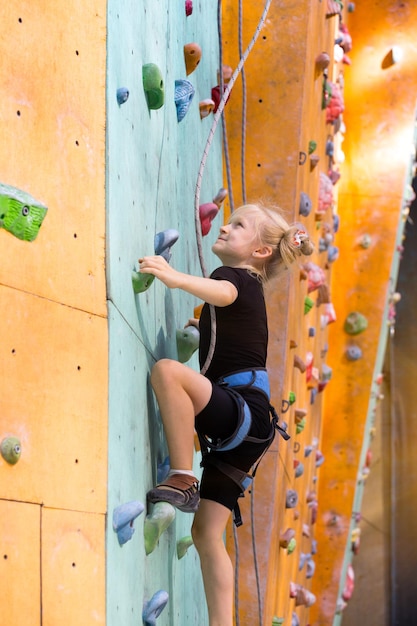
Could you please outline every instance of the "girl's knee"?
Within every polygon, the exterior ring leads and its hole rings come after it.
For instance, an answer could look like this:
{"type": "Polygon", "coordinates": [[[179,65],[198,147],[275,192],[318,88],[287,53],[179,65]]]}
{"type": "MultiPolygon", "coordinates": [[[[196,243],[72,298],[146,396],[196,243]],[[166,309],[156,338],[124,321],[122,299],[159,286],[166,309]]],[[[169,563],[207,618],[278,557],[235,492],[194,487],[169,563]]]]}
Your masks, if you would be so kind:
{"type": "Polygon", "coordinates": [[[162,380],[163,381],[168,379],[172,377],[176,362],[171,359],[163,358],[156,362],[152,369],[151,374],[151,382],[152,386],[153,386],[162,380]]]}

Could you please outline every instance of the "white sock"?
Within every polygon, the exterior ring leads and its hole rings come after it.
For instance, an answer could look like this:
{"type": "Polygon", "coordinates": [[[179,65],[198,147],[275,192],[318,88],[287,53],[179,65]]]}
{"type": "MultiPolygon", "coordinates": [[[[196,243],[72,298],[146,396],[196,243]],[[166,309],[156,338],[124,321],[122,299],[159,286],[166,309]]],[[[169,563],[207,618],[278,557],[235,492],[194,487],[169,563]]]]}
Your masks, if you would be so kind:
{"type": "Polygon", "coordinates": [[[187,475],[193,477],[194,477],[194,474],[192,470],[187,470],[171,469],[168,474],[167,478],[168,478],[175,474],[180,474],[187,475]]]}

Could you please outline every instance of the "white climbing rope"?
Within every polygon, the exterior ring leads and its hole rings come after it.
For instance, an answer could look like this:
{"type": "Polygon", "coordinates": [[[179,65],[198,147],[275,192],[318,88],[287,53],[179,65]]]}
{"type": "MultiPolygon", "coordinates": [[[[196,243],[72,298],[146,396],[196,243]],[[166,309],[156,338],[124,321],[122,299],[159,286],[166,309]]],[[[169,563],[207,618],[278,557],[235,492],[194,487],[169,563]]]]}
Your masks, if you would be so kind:
{"type": "MultiPolygon", "coordinates": [[[[204,277],[208,277],[208,273],[205,264],[202,243],[202,236],[199,212],[201,189],[201,183],[209,152],[218,123],[221,117],[227,100],[236,80],[242,69],[254,45],[265,22],[272,0],[267,0],[265,4],[264,9],[253,36],[238,64],[229,82],[221,95],[219,105],[214,117],[203,152],[197,177],[194,203],[195,215],[195,223],[197,247],[201,270],[204,277]]],[[[216,338],[216,323],[214,306],[210,304],[211,330],[211,336],[209,348],[205,363],[201,369],[202,375],[206,372],[211,362],[214,353],[216,338]]]]}

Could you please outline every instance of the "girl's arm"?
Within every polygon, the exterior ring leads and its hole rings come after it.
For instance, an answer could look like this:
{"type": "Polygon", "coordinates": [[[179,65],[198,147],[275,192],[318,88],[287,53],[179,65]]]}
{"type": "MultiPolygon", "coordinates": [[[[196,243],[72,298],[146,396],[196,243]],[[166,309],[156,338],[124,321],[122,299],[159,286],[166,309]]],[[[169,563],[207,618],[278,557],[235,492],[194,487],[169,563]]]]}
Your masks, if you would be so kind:
{"type": "Polygon", "coordinates": [[[140,265],[139,272],[151,274],[160,280],[168,287],[173,289],[178,288],[183,290],[210,304],[221,307],[230,305],[236,300],[238,293],[236,287],[230,282],[226,280],[217,280],[195,276],[180,272],[171,267],[162,256],[147,256],[138,260],[140,265]]]}

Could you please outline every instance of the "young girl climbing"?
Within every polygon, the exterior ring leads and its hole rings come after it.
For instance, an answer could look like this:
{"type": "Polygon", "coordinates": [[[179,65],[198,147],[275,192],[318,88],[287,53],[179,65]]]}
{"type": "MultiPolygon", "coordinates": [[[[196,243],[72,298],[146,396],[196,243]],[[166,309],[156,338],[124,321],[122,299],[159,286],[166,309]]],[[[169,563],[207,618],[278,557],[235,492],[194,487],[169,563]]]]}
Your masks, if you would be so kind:
{"type": "Polygon", "coordinates": [[[243,206],[233,213],[228,223],[221,228],[212,250],[223,264],[208,278],[193,276],[177,271],[160,256],[145,257],[139,260],[141,272],[152,274],[170,288],[179,288],[205,301],[200,320],[200,339],[199,358],[204,375],[175,360],[161,359],[153,368],[150,380],[159,405],[168,446],[171,468],[168,478],[147,493],[148,502],[167,501],[182,511],[195,513],[192,531],[195,546],[199,554],[208,608],[210,626],[233,626],[233,567],[225,547],[223,536],[229,517],[245,487],[248,472],[272,441],[274,429],[270,419],[269,388],[266,367],[268,333],[263,284],[302,255],[310,255],[314,249],[307,233],[298,225],[289,225],[279,211],[252,204],[243,206]],[[201,486],[193,473],[194,429],[198,432],[204,452],[201,486]],[[215,348],[211,359],[207,360],[213,330],[210,308],[215,311],[215,348]]]}

